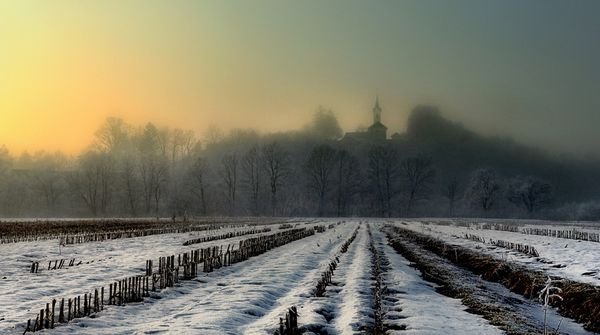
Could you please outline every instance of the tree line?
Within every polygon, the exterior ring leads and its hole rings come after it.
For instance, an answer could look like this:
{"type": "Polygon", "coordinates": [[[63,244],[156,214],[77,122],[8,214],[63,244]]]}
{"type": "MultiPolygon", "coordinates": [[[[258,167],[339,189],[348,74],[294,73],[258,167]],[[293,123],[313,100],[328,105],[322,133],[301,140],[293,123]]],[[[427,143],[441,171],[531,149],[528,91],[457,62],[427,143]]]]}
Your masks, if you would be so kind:
{"type": "Polygon", "coordinates": [[[311,123],[301,130],[271,134],[260,134],[255,130],[235,129],[226,135],[216,127],[209,127],[200,139],[192,130],[163,128],[150,123],[137,128],[117,118],[110,118],[96,131],[94,143],[74,158],[61,153],[24,153],[19,157],[11,157],[5,147],[0,152],[0,208],[4,217],[35,216],[197,216],[212,215],[292,216],[376,216],[380,217],[445,216],[543,217],[556,216],[555,187],[537,176],[501,173],[492,166],[482,166],[460,173],[448,172],[445,167],[437,162],[435,154],[424,149],[407,151],[393,141],[350,144],[340,140],[342,133],[333,112],[319,108],[311,123]]]}

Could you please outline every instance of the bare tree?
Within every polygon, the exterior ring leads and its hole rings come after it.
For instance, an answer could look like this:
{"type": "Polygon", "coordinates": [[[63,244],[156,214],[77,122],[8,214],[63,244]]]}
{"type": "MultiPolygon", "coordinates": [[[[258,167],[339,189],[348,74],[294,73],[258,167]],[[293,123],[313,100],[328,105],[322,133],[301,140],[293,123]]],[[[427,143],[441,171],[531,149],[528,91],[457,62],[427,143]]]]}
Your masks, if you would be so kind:
{"type": "Polygon", "coordinates": [[[58,200],[66,191],[64,179],[66,156],[60,153],[50,154],[43,152],[38,154],[34,157],[32,166],[30,166],[33,179],[33,183],[34,189],[38,191],[43,197],[47,210],[54,211],[58,200]]]}
{"type": "Polygon", "coordinates": [[[125,195],[129,209],[130,214],[135,217],[138,213],[137,207],[139,196],[139,181],[136,172],[139,168],[135,157],[127,156],[121,159],[121,164],[120,173],[125,189],[125,195]]]}
{"type": "Polygon", "coordinates": [[[345,150],[341,150],[337,152],[335,172],[335,181],[337,186],[336,193],[336,208],[337,216],[344,216],[353,197],[360,190],[360,168],[358,159],[350,154],[345,150]]]}
{"type": "Polygon", "coordinates": [[[111,184],[113,180],[114,170],[114,162],[109,154],[100,152],[90,151],[79,157],[79,168],[71,177],[71,185],[76,193],[84,202],[92,214],[96,216],[100,213],[107,214],[107,208],[110,202],[112,189],[111,184]]]}
{"type": "Polygon", "coordinates": [[[161,155],[165,157],[168,157],[170,143],[172,143],[171,138],[172,138],[172,134],[171,130],[167,127],[162,127],[159,129],[157,128],[155,133],[154,134],[156,141],[157,144],[161,155]]]}
{"type": "Polygon", "coordinates": [[[414,205],[416,201],[427,198],[431,183],[434,181],[435,173],[431,159],[427,157],[422,157],[412,157],[402,160],[401,165],[401,175],[404,180],[407,199],[406,209],[408,214],[411,214],[414,205]]]}
{"type": "Polygon", "coordinates": [[[230,216],[236,213],[236,197],[238,181],[238,159],[237,154],[233,153],[224,156],[221,161],[221,177],[225,185],[226,189],[226,196],[228,204],[230,216]]]}
{"type": "Polygon", "coordinates": [[[167,182],[168,169],[167,164],[165,159],[160,159],[156,162],[157,164],[153,167],[152,178],[152,189],[151,187],[154,203],[154,212],[157,217],[159,216],[160,201],[165,191],[165,185],[167,182]]]}
{"type": "Polygon", "coordinates": [[[200,143],[196,138],[196,136],[193,130],[184,130],[180,137],[179,138],[181,146],[181,155],[184,157],[188,157],[192,155],[194,151],[200,144],[200,143]]]}
{"type": "Polygon", "coordinates": [[[189,156],[192,152],[196,143],[195,136],[194,132],[190,130],[184,130],[179,128],[175,128],[171,133],[170,140],[170,147],[171,165],[175,164],[176,160],[189,156]]]}
{"type": "Polygon", "coordinates": [[[203,142],[208,146],[210,146],[215,144],[223,140],[225,136],[223,130],[217,126],[215,125],[211,125],[204,131],[203,142]]]}
{"type": "Polygon", "coordinates": [[[97,144],[100,150],[107,152],[114,152],[123,148],[129,140],[130,126],[125,123],[122,119],[109,116],[96,132],[95,135],[97,144]]]}
{"type": "Polygon", "coordinates": [[[277,216],[277,208],[278,192],[289,172],[289,164],[287,152],[283,151],[277,143],[278,142],[272,142],[262,147],[262,157],[263,165],[265,169],[270,188],[271,204],[271,216],[277,216]]]}
{"type": "Polygon", "coordinates": [[[199,198],[201,206],[202,215],[207,215],[207,209],[206,188],[207,190],[206,180],[205,180],[208,168],[206,160],[200,157],[198,157],[193,164],[191,168],[189,173],[192,179],[191,190],[192,194],[199,198]]]}
{"type": "Polygon", "coordinates": [[[549,204],[552,200],[552,187],[549,183],[530,177],[528,178],[517,178],[510,183],[507,193],[507,199],[512,203],[527,210],[527,212],[531,215],[545,206],[549,204]]]}
{"type": "Polygon", "coordinates": [[[153,207],[155,215],[159,216],[160,201],[164,192],[168,174],[168,164],[163,145],[164,135],[150,122],[144,129],[138,139],[138,148],[141,156],[139,166],[142,183],[146,213],[150,213],[153,207]]]}
{"type": "MultiPolygon", "coordinates": [[[[115,195],[121,197],[123,210],[126,210],[130,215],[134,216],[138,215],[137,203],[140,197],[140,179],[138,175],[138,171],[142,171],[140,161],[148,162],[148,154],[150,148],[146,147],[147,150],[141,150],[139,143],[135,143],[135,139],[139,142],[142,136],[135,137],[133,131],[132,127],[119,118],[110,117],[102,124],[95,134],[96,137],[95,144],[99,151],[109,154],[114,162],[116,171],[114,180],[112,182],[116,191],[115,195]],[[142,153],[143,159],[139,158],[142,153]]],[[[147,212],[149,212],[150,205],[147,203],[147,212]]],[[[145,166],[143,171],[148,171],[145,166]]],[[[145,142],[151,142],[148,138],[145,142]]]]}
{"type": "Polygon", "coordinates": [[[313,149],[305,166],[305,170],[309,178],[309,188],[315,191],[318,199],[318,215],[321,216],[325,215],[326,201],[331,185],[332,174],[335,168],[336,155],[336,151],[328,145],[319,145],[313,149]]]}
{"type": "Polygon", "coordinates": [[[500,192],[500,182],[499,178],[494,170],[487,168],[474,171],[471,177],[468,195],[472,204],[480,208],[485,212],[489,211],[494,205],[500,192]]]}
{"type": "Polygon", "coordinates": [[[9,152],[6,146],[2,145],[1,147],[0,145],[0,178],[6,178],[11,166],[12,160],[9,154],[9,152]]]}
{"type": "Polygon", "coordinates": [[[341,138],[343,134],[342,130],[333,111],[320,106],[317,110],[314,115],[311,123],[305,127],[305,131],[312,136],[319,139],[334,140],[341,138]]]}
{"type": "Polygon", "coordinates": [[[247,151],[242,160],[243,184],[250,196],[251,208],[251,213],[256,216],[260,213],[260,207],[259,200],[263,168],[262,170],[259,150],[258,146],[254,146],[247,151]]]}
{"type": "Polygon", "coordinates": [[[393,197],[397,194],[399,171],[399,159],[396,151],[390,147],[376,146],[371,149],[368,154],[369,161],[368,168],[368,175],[372,192],[378,204],[381,217],[387,216],[391,216],[392,202],[393,197]]]}
{"type": "Polygon", "coordinates": [[[64,188],[61,187],[62,177],[61,171],[53,170],[42,170],[40,171],[35,171],[34,173],[35,187],[42,195],[45,201],[45,205],[50,211],[54,210],[57,202],[60,197],[64,192],[64,188]]]}
{"type": "Polygon", "coordinates": [[[459,191],[459,182],[457,177],[453,176],[449,180],[442,192],[444,195],[448,200],[448,210],[451,216],[454,212],[454,210],[459,191]]]}

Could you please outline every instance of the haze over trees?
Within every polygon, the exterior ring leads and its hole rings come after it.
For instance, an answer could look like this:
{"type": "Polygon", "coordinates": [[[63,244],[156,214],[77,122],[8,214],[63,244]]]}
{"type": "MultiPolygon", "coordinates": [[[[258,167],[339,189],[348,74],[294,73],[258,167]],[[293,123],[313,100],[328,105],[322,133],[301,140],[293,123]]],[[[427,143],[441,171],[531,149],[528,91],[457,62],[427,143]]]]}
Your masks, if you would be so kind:
{"type": "Polygon", "coordinates": [[[108,118],[95,133],[95,141],[74,158],[61,153],[24,153],[18,157],[12,156],[7,147],[0,147],[0,214],[5,217],[97,216],[187,216],[198,215],[307,216],[465,216],[588,219],[600,218],[600,163],[555,157],[540,150],[519,145],[512,140],[482,136],[457,123],[444,119],[435,107],[417,106],[409,118],[406,131],[387,139],[369,140],[360,134],[345,137],[333,111],[319,107],[310,123],[297,131],[263,134],[250,129],[233,129],[227,134],[212,125],[202,135],[186,129],[172,129],[150,123],[140,126],[131,125],[118,118],[108,118]]]}

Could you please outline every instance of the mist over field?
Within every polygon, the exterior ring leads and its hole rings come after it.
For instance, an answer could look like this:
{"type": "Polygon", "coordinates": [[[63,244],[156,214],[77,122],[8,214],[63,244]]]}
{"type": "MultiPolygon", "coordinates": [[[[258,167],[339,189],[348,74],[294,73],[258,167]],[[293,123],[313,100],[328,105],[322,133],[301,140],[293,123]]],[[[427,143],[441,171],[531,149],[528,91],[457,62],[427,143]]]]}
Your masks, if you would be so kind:
{"type": "Polygon", "coordinates": [[[119,118],[109,117],[94,133],[94,140],[78,155],[42,151],[11,156],[5,148],[2,152],[1,207],[3,217],[144,217],[225,215],[230,216],[320,216],[445,217],[449,216],[576,220],[593,220],[599,218],[600,161],[569,156],[558,156],[541,149],[523,145],[508,138],[484,136],[446,118],[437,107],[421,105],[414,108],[408,119],[406,130],[388,130],[385,124],[386,113],[377,99],[371,111],[366,111],[374,120],[370,127],[351,132],[342,130],[333,111],[320,107],[314,113],[312,120],[297,130],[265,133],[243,127],[226,132],[213,125],[200,134],[190,129],[172,128],[152,123],[132,125],[119,118]]]}
{"type": "Polygon", "coordinates": [[[3,20],[0,95],[0,215],[5,217],[84,216],[257,215],[394,216],[470,216],[570,219],[598,219],[600,190],[598,142],[600,66],[600,46],[594,42],[600,23],[594,15],[600,5],[593,1],[581,1],[574,5],[558,1],[486,2],[465,0],[449,3],[436,1],[368,3],[358,1],[285,3],[237,1],[215,4],[181,1],[172,6],[161,2],[146,6],[135,0],[118,6],[101,2],[6,2],[0,5],[3,20]],[[385,126],[384,135],[356,135],[378,124],[385,126]],[[489,183],[490,190],[480,190],[482,179],[489,183]],[[379,117],[372,111],[379,97],[379,117]]]}
{"type": "Polygon", "coordinates": [[[596,0],[337,0],[319,1],[235,0],[221,1],[1,0],[0,11],[0,335],[33,333],[91,335],[167,334],[232,335],[482,335],[591,335],[600,333],[600,47],[600,2],[596,0]]]}

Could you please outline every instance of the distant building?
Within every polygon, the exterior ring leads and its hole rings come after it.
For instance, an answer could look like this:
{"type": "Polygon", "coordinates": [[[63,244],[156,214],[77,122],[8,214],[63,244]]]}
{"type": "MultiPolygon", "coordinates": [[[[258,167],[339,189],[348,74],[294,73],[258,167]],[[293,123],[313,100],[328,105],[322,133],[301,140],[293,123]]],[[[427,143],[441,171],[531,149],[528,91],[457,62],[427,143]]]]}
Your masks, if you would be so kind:
{"type": "Polygon", "coordinates": [[[365,131],[347,132],[341,141],[348,142],[366,142],[364,141],[374,142],[387,141],[387,128],[381,121],[381,114],[382,110],[379,104],[378,98],[376,98],[375,105],[372,110],[373,116],[373,124],[365,131]]]}

